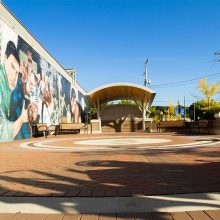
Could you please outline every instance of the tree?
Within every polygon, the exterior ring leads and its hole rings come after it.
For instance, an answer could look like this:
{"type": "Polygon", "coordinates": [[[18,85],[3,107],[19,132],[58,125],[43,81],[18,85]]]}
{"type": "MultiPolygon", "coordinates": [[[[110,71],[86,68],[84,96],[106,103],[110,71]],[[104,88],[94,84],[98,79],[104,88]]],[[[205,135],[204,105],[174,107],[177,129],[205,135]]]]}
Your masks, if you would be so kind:
{"type": "Polygon", "coordinates": [[[122,104],[131,105],[135,105],[134,101],[130,100],[120,100],[118,104],[122,104]]]}
{"type": "Polygon", "coordinates": [[[175,107],[172,103],[170,99],[168,101],[169,105],[168,110],[168,119],[173,120],[175,115],[175,107]]]}
{"type": "Polygon", "coordinates": [[[191,104],[189,108],[189,114],[191,119],[195,118],[194,117],[194,103],[195,105],[195,111],[196,121],[199,117],[199,119],[212,119],[214,118],[214,114],[220,111],[220,103],[219,103],[212,99],[209,100],[209,109],[208,106],[208,100],[204,99],[203,99],[191,104]]]}
{"type": "Polygon", "coordinates": [[[210,100],[214,98],[212,97],[217,94],[220,94],[220,81],[216,82],[218,83],[208,84],[207,80],[209,79],[205,78],[203,79],[198,80],[198,88],[200,92],[204,95],[207,101],[207,106],[209,111],[210,109],[210,100]]]}
{"type": "Polygon", "coordinates": [[[168,106],[151,106],[148,112],[149,115],[147,116],[153,119],[153,122],[157,122],[161,121],[163,117],[166,117],[167,110],[168,106]]]}

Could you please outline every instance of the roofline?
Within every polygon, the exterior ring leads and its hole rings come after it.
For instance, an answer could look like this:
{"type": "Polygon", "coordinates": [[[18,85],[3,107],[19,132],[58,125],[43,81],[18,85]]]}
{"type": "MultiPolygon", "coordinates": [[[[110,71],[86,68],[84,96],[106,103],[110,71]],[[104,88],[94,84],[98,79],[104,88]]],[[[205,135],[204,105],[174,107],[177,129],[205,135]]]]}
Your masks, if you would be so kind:
{"type": "MultiPolygon", "coordinates": [[[[61,70],[62,68],[63,70],[66,74],[68,74],[66,71],[66,70],[58,61],[49,51],[49,50],[45,48],[46,47],[42,45],[34,36],[18,19],[17,18],[7,7],[4,3],[0,0],[0,5],[2,5],[13,18],[19,23],[30,36],[31,37],[38,43],[40,47],[42,47],[43,51],[44,49],[46,53],[56,62],[58,66],[60,66],[61,70]]],[[[87,93],[85,89],[82,86],[77,83],[77,87],[81,89],[78,90],[81,90],[84,94],[85,95],[87,93]]],[[[64,76],[62,77],[65,77],[71,84],[71,80],[70,80],[64,75],[62,74],[64,73],[58,73],[64,76]]],[[[75,68],[73,68],[74,70],[75,72],[75,68]]],[[[38,51],[35,52],[39,53],[38,51]]],[[[23,38],[22,35],[21,37],[23,38]]],[[[29,44],[28,41],[27,43],[29,44]]],[[[33,49],[35,49],[34,47],[33,49]]]]}
{"type": "Polygon", "coordinates": [[[2,1],[0,1],[0,5],[1,3],[4,8],[5,6],[5,8],[16,20],[31,36],[32,37],[33,37],[36,42],[52,57],[55,61],[56,63],[60,65],[61,68],[65,70],[65,69],[49,51],[46,47],[45,49],[45,45],[44,47],[43,44],[40,43],[28,29],[20,22],[17,18],[7,7],[2,1]]]}
{"type": "Polygon", "coordinates": [[[156,94],[156,92],[155,92],[149,88],[145,87],[144,86],[132,83],[124,82],[118,82],[116,83],[112,83],[103,85],[96,88],[87,93],[88,96],[89,94],[89,96],[96,92],[101,91],[99,90],[105,89],[110,87],[121,86],[135,87],[146,91],[153,94],[156,94]]]}

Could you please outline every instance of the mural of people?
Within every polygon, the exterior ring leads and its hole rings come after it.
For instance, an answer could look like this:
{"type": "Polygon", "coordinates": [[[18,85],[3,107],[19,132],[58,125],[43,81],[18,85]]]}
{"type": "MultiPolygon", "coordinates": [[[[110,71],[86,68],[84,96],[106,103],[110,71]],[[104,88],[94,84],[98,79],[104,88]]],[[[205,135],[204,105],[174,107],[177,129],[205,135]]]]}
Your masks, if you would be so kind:
{"type": "Polygon", "coordinates": [[[41,116],[41,118],[42,122],[46,123],[50,125],[51,124],[50,119],[50,117],[52,109],[52,99],[51,88],[50,86],[48,73],[41,79],[40,84],[40,97],[42,101],[41,116]]]}
{"type": "Polygon", "coordinates": [[[86,123],[88,122],[87,114],[88,114],[87,110],[85,106],[86,106],[85,100],[83,95],[79,90],[78,93],[78,104],[80,111],[80,116],[81,122],[86,123]]]}
{"type": "Polygon", "coordinates": [[[69,106],[69,111],[68,109],[68,105],[70,106],[70,90],[71,86],[70,82],[65,79],[62,76],[60,83],[60,122],[65,123],[70,120],[70,122],[72,122],[70,110],[70,108],[69,106]]]}
{"type": "Polygon", "coordinates": [[[9,120],[14,121],[21,116],[22,106],[27,109],[28,115],[28,121],[22,124],[22,126],[19,132],[15,137],[15,139],[30,138],[32,133],[31,129],[31,125],[37,121],[38,117],[37,93],[37,84],[39,84],[39,74],[36,74],[37,70],[37,66],[35,61],[33,61],[33,53],[34,55],[34,59],[37,60],[37,55],[30,46],[27,45],[25,41],[18,37],[18,44],[20,63],[20,72],[17,85],[13,92],[11,94],[11,105],[10,109],[9,120]]]}
{"type": "Polygon", "coordinates": [[[71,123],[72,121],[70,107],[69,103],[67,106],[67,123],[71,123]]]}
{"type": "MultiPolygon", "coordinates": [[[[5,24],[0,19],[0,141],[7,141],[17,139],[30,138],[32,135],[31,125],[37,123],[46,123],[48,126],[52,124],[55,125],[61,122],[65,122],[69,123],[73,122],[77,123],[81,121],[81,114],[84,114],[80,105],[82,103],[77,101],[78,90],[65,78],[46,60],[39,54],[32,47],[5,24]]],[[[85,97],[81,97],[82,101],[85,97]]]]}
{"type": "Polygon", "coordinates": [[[71,111],[73,120],[71,120],[75,123],[79,123],[80,121],[80,112],[78,102],[77,104],[76,94],[73,88],[71,90],[71,97],[70,95],[71,99],[70,101],[71,105],[71,111]]]}
{"type": "Polygon", "coordinates": [[[58,80],[59,76],[58,72],[51,66],[50,70],[51,72],[50,83],[52,90],[51,89],[52,99],[52,106],[50,115],[51,123],[52,124],[59,124],[59,114],[58,116],[59,108],[59,101],[60,97],[59,90],[58,80]]]}
{"type": "Polygon", "coordinates": [[[19,118],[15,121],[12,121],[8,120],[8,119],[10,112],[11,97],[11,93],[15,88],[17,84],[19,72],[19,69],[20,61],[17,49],[15,46],[14,42],[10,41],[7,44],[3,65],[4,66],[0,65],[0,140],[2,141],[6,141],[13,140],[13,139],[18,133],[21,128],[22,124],[27,121],[27,111],[28,110],[23,107],[22,108],[21,114],[19,118]]]}

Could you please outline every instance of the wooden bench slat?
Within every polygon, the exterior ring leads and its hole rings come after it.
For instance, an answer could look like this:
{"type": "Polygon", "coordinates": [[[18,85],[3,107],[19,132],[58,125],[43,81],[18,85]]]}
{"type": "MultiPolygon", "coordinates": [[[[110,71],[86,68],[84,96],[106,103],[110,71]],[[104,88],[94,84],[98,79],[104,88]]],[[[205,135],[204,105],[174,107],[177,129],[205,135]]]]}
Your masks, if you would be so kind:
{"type": "Polygon", "coordinates": [[[45,134],[45,137],[47,137],[48,133],[48,127],[46,123],[36,123],[38,124],[34,124],[32,127],[32,135],[35,136],[39,136],[41,134],[45,134]]]}
{"type": "Polygon", "coordinates": [[[72,131],[84,129],[84,134],[86,129],[88,133],[88,128],[86,124],[82,123],[60,123],[60,129],[62,134],[64,131],[72,131]]]}

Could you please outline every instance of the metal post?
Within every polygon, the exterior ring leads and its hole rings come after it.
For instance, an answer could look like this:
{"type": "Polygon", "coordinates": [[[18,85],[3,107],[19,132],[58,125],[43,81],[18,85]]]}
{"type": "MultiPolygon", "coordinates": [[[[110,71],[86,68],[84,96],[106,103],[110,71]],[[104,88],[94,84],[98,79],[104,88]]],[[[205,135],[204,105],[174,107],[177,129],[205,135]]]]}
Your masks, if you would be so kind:
{"type": "Polygon", "coordinates": [[[184,121],[186,121],[186,109],[185,96],[184,97],[184,121]]]}
{"type": "Polygon", "coordinates": [[[100,108],[99,97],[97,97],[97,108],[98,112],[97,110],[97,115],[99,122],[99,130],[101,133],[101,121],[100,112],[100,108]]]}
{"type": "Polygon", "coordinates": [[[144,133],[146,129],[145,124],[146,110],[146,105],[145,101],[142,101],[142,125],[143,131],[144,133]]]}
{"type": "Polygon", "coordinates": [[[196,118],[195,113],[195,102],[194,105],[194,123],[195,121],[195,116],[196,118]]]}
{"type": "Polygon", "coordinates": [[[148,59],[147,58],[144,64],[144,86],[147,87],[145,86],[150,85],[151,81],[151,80],[148,79],[148,75],[147,68],[148,59]]]}

